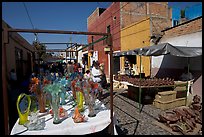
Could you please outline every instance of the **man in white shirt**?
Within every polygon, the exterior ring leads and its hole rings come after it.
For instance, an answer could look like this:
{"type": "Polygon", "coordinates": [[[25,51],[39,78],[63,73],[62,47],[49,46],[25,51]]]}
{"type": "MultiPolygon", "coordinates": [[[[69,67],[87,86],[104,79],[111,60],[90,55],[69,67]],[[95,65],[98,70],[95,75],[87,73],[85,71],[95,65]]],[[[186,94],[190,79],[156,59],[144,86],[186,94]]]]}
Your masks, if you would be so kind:
{"type": "Polygon", "coordinates": [[[99,66],[97,62],[94,62],[93,65],[92,71],[91,69],[92,74],[93,78],[92,76],[93,80],[93,82],[95,82],[100,83],[101,81],[101,77],[100,79],[101,73],[101,72],[99,68],[99,66]]]}

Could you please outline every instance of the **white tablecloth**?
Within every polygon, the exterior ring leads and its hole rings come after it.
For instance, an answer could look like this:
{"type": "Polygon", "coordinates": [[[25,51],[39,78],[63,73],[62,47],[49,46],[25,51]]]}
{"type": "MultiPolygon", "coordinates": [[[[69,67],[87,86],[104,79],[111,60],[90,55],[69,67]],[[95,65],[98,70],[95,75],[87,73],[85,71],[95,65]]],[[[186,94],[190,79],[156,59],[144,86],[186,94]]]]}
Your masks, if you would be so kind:
{"type": "MultiPolygon", "coordinates": [[[[110,110],[106,109],[103,103],[100,108],[101,109],[96,110],[96,114],[97,113],[95,117],[88,117],[88,110],[86,105],[85,108],[86,108],[85,111],[81,114],[84,114],[88,118],[87,122],[81,123],[74,123],[73,119],[72,118],[74,112],[74,108],[70,105],[66,104],[68,105],[63,105],[63,108],[67,110],[68,114],[68,118],[67,118],[59,124],[53,124],[53,119],[50,113],[42,117],[45,117],[46,124],[44,130],[28,131],[27,128],[22,125],[20,125],[18,124],[19,118],[16,122],[11,132],[11,135],[16,135],[14,134],[21,135],[80,135],[89,134],[101,131],[107,127],[111,122],[110,115],[110,110]]],[[[114,135],[115,134],[117,134],[115,127],[114,125],[114,135]]],[[[114,124],[115,126],[115,121],[116,121],[114,116],[114,124]]]]}

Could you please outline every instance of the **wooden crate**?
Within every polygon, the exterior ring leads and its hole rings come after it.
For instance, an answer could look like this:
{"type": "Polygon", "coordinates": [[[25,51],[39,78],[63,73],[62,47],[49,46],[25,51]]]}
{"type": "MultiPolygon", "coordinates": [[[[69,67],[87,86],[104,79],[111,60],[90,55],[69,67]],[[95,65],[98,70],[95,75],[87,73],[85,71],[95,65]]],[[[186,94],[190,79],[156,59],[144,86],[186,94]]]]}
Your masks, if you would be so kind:
{"type": "Polygon", "coordinates": [[[164,92],[159,92],[155,95],[155,99],[162,102],[172,101],[176,99],[176,93],[178,92],[174,91],[162,91],[164,92]]]}
{"type": "Polygon", "coordinates": [[[177,91],[176,98],[182,98],[186,97],[187,91],[187,82],[175,81],[175,86],[174,90],[177,91]]]}
{"type": "Polygon", "coordinates": [[[169,109],[181,106],[185,106],[186,102],[186,98],[179,98],[172,101],[169,101],[165,102],[159,101],[155,99],[153,102],[153,105],[157,108],[161,108],[159,109],[164,110],[169,109]]]}

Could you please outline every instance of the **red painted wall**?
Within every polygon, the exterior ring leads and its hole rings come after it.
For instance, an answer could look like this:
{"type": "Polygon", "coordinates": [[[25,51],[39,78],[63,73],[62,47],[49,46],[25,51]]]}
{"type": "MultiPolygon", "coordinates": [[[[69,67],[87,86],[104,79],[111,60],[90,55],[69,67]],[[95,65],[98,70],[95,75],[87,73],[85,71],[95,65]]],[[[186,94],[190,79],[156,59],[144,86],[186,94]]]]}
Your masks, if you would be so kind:
{"type": "MultiPolygon", "coordinates": [[[[111,28],[110,32],[111,31],[113,43],[113,50],[115,51],[120,50],[120,2],[114,2],[99,16],[96,14],[93,15],[96,16],[91,18],[97,18],[93,20],[91,24],[88,23],[88,31],[91,32],[107,32],[107,27],[109,24],[111,28]],[[115,17],[116,19],[114,20],[113,18],[115,17]]],[[[98,51],[98,58],[100,63],[104,63],[105,65],[105,74],[108,75],[108,55],[104,53],[105,41],[101,41],[101,42],[95,44],[94,47],[94,51],[98,51]]],[[[90,34],[88,37],[88,43],[91,43],[92,40],[90,34]]],[[[103,36],[94,36],[94,41],[102,37],[103,36]]]]}

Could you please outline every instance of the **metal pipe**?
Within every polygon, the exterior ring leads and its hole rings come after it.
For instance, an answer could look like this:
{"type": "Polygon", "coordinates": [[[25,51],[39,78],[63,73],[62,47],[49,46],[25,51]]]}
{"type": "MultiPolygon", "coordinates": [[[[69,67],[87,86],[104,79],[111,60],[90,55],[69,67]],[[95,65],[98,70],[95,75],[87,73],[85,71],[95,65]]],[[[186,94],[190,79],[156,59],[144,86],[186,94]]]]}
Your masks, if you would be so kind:
{"type": "Polygon", "coordinates": [[[83,50],[83,49],[93,45],[96,43],[97,43],[107,38],[107,36],[105,36],[93,42],[88,44],[89,45],[83,45],[85,46],[80,49],[77,51],[83,50]]]}
{"type": "MultiPolygon", "coordinates": [[[[78,50],[75,54],[77,62],[78,62],[78,50]]],[[[76,51],[78,47],[76,44],[76,51]]]]}
{"type": "Polygon", "coordinates": [[[110,46],[110,104],[111,116],[110,114],[111,122],[110,127],[111,135],[115,134],[114,133],[113,117],[113,47],[112,42],[111,35],[109,35],[109,40],[108,38],[110,45],[107,46],[110,46]]]}
{"type": "Polygon", "coordinates": [[[142,75],[141,77],[142,72],[141,71],[142,61],[141,54],[140,56],[140,80],[139,93],[139,112],[141,112],[141,94],[142,92],[141,85],[142,75]]]}
{"type": "Polygon", "coordinates": [[[44,51],[49,52],[79,52],[77,51],[68,50],[64,49],[66,50],[60,49],[47,49],[45,50],[34,50],[34,52],[44,51]]]}
{"type": "Polygon", "coordinates": [[[7,65],[6,60],[7,62],[6,51],[6,47],[9,45],[7,45],[8,43],[6,42],[10,41],[7,39],[9,39],[7,33],[8,35],[8,31],[6,30],[4,30],[3,33],[3,38],[4,40],[2,42],[2,80],[3,96],[3,105],[4,121],[4,129],[5,135],[9,135],[9,119],[8,104],[8,100],[7,85],[7,65]]]}
{"type": "Polygon", "coordinates": [[[20,29],[8,28],[8,31],[11,32],[20,32],[35,33],[45,33],[60,34],[70,34],[85,35],[100,35],[104,36],[107,35],[105,36],[109,35],[109,33],[105,33],[93,32],[84,32],[70,31],[56,30],[45,30],[31,29],[20,29]]]}
{"type": "Polygon", "coordinates": [[[39,44],[78,44],[76,43],[72,43],[66,42],[67,43],[64,42],[60,42],[62,43],[58,42],[50,42],[52,43],[46,42],[41,43],[39,44]]]}
{"type": "Polygon", "coordinates": [[[67,64],[67,52],[65,52],[66,62],[67,64]]]}

